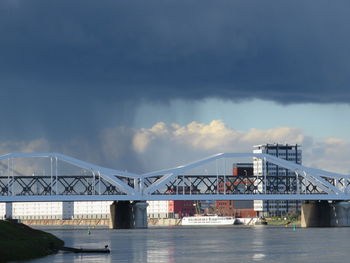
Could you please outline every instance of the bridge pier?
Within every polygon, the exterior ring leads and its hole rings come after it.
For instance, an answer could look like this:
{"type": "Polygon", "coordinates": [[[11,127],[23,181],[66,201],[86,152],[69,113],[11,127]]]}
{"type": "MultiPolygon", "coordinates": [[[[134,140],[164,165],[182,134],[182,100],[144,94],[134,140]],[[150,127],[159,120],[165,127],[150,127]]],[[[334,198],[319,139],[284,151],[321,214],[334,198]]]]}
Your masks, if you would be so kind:
{"type": "Polygon", "coordinates": [[[305,202],[302,206],[301,213],[301,227],[329,227],[330,225],[330,215],[331,210],[328,201],[307,201],[309,202],[305,202]]]}
{"type": "Polygon", "coordinates": [[[331,223],[330,221],[331,226],[336,227],[346,227],[350,226],[350,203],[345,201],[339,201],[341,202],[336,202],[332,204],[331,205],[331,223]]]}
{"type": "Polygon", "coordinates": [[[112,229],[127,229],[131,228],[131,215],[132,217],[131,209],[131,205],[129,201],[114,201],[110,206],[110,219],[109,228],[112,229]]]}
{"type": "Polygon", "coordinates": [[[345,201],[339,201],[331,203],[327,201],[310,201],[302,205],[301,222],[301,227],[346,227],[350,226],[350,203],[345,201]]]}
{"type": "Polygon", "coordinates": [[[147,228],[147,208],[148,204],[144,201],[135,201],[131,203],[130,201],[114,201],[110,207],[110,218],[109,229],[120,229],[143,228],[147,228]]]}
{"type": "Polygon", "coordinates": [[[133,228],[146,228],[148,227],[147,214],[147,209],[148,203],[144,201],[137,201],[132,203],[133,221],[133,228]]]}

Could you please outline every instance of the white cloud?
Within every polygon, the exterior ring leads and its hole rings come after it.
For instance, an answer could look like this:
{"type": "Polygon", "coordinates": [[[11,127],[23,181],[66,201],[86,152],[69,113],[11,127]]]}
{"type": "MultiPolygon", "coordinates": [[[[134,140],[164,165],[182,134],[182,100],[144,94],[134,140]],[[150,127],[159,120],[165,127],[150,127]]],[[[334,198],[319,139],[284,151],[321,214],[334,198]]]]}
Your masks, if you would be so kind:
{"type": "Polygon", "coordinates": [[[274,129],[264,130],[252,129],[246,132],[235,130],[227,127],[223,121],[218,120],[214,120],[207,125],[202,123],[192,122],[185,126],[181,126],[177,124],[167,125],[164,123],[158,123],[149,129],[142,129],[137,132],[134,137],[133,144],[135,150],[140,153],[145,152],[152,142],[162,139],[175,144],[185,146],[189,146],[195,150],[216,151],[234,151],[251,149],[252,145],[256,144],[277,142],[282,143],[303,143],[305,137],[300,129],[284,127],[274,129]]]}
{"type": "Polygon", "coordinates": [[[341,173],[350,174],[350,142],[343,139],[335,138],[327,138],[327,139],[315,142],[309,150],[308,148],[305,155],[308,165],[313,167],[322,168],[332,171],[341,173]]]}
{"type": "Polygon", "coordinates": [[[0,153],[1,155],[9,153],[18,152],[46,152],[50,150],[50,146],[49,142],[45,139],[44,138],[40,138],[35,140],[27,141],[14,142],[12,141],[0,142],[0,153]]]}
{"type": "MultiPolygon", "coordinates": [[[[39,138],[41,139],[36,139],[31,141],[25,142],[26,141],[18,142],[0,142],[0,156],[8,153],[21,152],[46,152],[50,151],[50,146],[48,141],[43,138],[39,138]]],[[[31,160],[24,158],[19,158],[12,162],[15,171],[24,174],[29,175],[35,173],[42,172],[44,168],[43,167],[41,160],[36,159],[35,162],[31,160]]],[[[0,174],[7,174],[8,170],[7,171],[8,164],[5,160],[5,162],[0,162],[0,174]]]]}
{"type": "Polygon", "coordinates": [[[140,159],[144,166],[150,169],[164,168],[168,166],[178,165],[182,162],[188,162],[212,154],[220,152],[248,152],[252,151],[252,146],[256,144],[280,142],[281,143],[300,144],[304,142],[305,137],[300,129],[283,127],[269,130],[264,130],[252,129],[246,132],[237,130],[227,127],[223,121],[218,120],[214,120],[208,124],[193,122],[183,126],[176,124],[157,123],[152,127],[148,129],[141,129],[135,133],[133,140],[133,148],[140,155],[140,159]]]}
{"type": "Polygon", "coordinates": [[[135,132],[133,139],[133,148],[138,154],[140,163],[148,170],[163,168],[178,165],[184,162],[189,162],[219,152],[251,152],[254,145],[268,143],[276,143],[301,144],[303,147],[303,161],[305,165],[342,173],[350,173],[348,164],[350,160],[350,142],[336,138],[329,138],[318,141],[310,136],[305,135],[302,129],[286,127],[262,130],[253,128],[247,131],[239,131],[226,126],[224,122],[219,120],[214,120],[208,124],[193,122],[186,125],[158,123],[148,129],[141,129],[135,132]]]}
{"type": "Polygon", "coordinates": [[[60,152],[90,162],[122,170],[127,170],[140,173],[174,166],[190,162],[220,152],[251,152],[254,144],[275,143],[301,144],[303,151],[303,163],[308,166],[336,172],[350,174],[350,142],[340,138],[327,138],[323,140],[319,140],[304,134],[302,129],[287,127],[281,127],[267,130],[253,128],[247,131],[241,131],[228,127],[223,121],[214,120],[208,124],[193,122],[186,125],[172,124],[161,122],[157,123],[150,128],[136,129],[118,126],[101,130],[94,141],[88,141],[83,138],[77,138],[57,143],[51,143],[43,138],[26,142],[0,142],[0,153],[4,154],[10,152],[30,152],[51,151],[60,152]]]}

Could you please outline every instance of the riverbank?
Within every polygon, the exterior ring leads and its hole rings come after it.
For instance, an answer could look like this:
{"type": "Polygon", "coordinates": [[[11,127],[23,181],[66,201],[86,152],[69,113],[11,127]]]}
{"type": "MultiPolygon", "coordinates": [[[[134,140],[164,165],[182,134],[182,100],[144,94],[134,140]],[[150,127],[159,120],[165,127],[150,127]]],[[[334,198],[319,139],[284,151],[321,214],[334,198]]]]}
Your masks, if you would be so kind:
{"type": "Polygon", "coordinates": [[[284,219],[284,218],[273,217],[271,218],[266,218],[266,221],[268,225],[279,226],[294,226],[294,225],[299,227],[300,225],[301,227],[301,222],[299,218],[288,218],[284,219]]]}
{"type": "Polygon", "coordinates": [[[63,246],[64,242],[53,235],[49,233],[42,231],[33,229],[23,224],[17,223],[10,221],[6,221],[0,220],[0,263],[4,262],[18,260],[23,260],[40,257],[55,253],[53,247],[63,246]]]}
{"type": "MultiPolygon", "coordinates": [[[[22,223],[27,225],[38,226],[79,226],[100,227],[108,227],[110,223],[110,219],[73,219],[69,220],[51,219],[32,219],[30,220],[21,220],[22,223]]],[[[181,225],[181,219],[165,218],[151,218],[153,219],[148,219],[148,225],[151,226],[172,226],[181,225]]]]}
{"type": "MultiPolygon", "coordinates": [[[[51,219],[33,219],[31,220],[21,220],[22,224],[33,226],[67,226],[88,227],[109,227],[109,219],[73,219],[69,220],[51,219]]],[[[289,225],[293,225],[300,226],[300,218],[296,217],[289,217],[285,219],[277,217],[269,217],[271,218],[266,218],[266,222],[270,225],[277,226],[289,225]]],[[[153,218],[148,220],[148,224],[150,227],[157,226],[176,226],[181,225],[181,219],[165,218],[153,218]]]]}
{"type": "Polygon", "coordinates": [[[107,219],[72,219],[68,220],[56,219],[32,219],[30,220],[21,220],[21,223],[28,225],[43,226],[95,226],[101,226],[108,227],[111,220],[107,219]]]}
{"type": "Polygon", "coordinates": [[[148,225],[151,226],[176,226],[181,225],[181,223],[182,219],[166,218],[162,218],[158,219],[154,218],[148,220],[148,225]]]}

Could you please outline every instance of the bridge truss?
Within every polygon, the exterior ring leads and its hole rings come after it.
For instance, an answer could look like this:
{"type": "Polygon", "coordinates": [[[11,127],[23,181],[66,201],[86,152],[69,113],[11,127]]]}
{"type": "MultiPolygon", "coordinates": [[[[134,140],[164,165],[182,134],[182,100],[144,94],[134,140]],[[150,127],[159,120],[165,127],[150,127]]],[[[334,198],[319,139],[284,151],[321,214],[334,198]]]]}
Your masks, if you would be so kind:
{"type": "Polygon", "coordinates": [[[244,153],[220,153],[192,163],[174,168],[140,175],[107,168],[95,165],[64,155],[56,153],[15,153],[0,156],[0,202],[39,201],[127,200],[350,200],[350,176],[338,174],[304,166],[266,154],[244,153]],[[264,164],[268,163],[290,171],[282,175],[272,175],[265,173],[254,175],[240,175],[234,176],[227,171],[225,162],[233,158],[254,158],[262,160],[264,164]],[[16,168],[16,159],[45,159],[49,171],[41,174],[19,172],[16,168]],[[70,165],[78,169],[79,173],[68,173],[60,169],[60,165],[70,165]],[[224,169],[220,169],[220,162],[225,164],[224,169]],[[210,166],[215,168],[209,170],[210,166]]]}

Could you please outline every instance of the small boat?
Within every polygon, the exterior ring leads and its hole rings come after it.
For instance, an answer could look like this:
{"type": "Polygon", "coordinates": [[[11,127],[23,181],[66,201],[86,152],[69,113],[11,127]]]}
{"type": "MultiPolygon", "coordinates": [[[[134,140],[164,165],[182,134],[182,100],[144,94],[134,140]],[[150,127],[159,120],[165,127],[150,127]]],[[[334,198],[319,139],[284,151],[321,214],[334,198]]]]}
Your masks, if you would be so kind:
{"type": "Polygon", "coordinates": [[[212,215],[209,215],[205,216],[199,216],[187,217],[183,217],[182,220],[181,224],[184,225],[207,225],[205,226],[214,225],[233,225],[235,221],[235,219],[234,217],[224,216],[212,215]]]}
{"type": "Polygon", "coordinates": [[[255,223],[255,225],[268,225],[268,223],[265,218],[259,218],[255,223]]]}
{"type": "Polygon", "coordinates": [[[59,247],[58,250],[69,252],[78,253],[110,253],[110,250],[108,249],[108,245],[106,245],[105,248],[99,249],[92,249],[82,248],[64,247],[59,247]]]}

